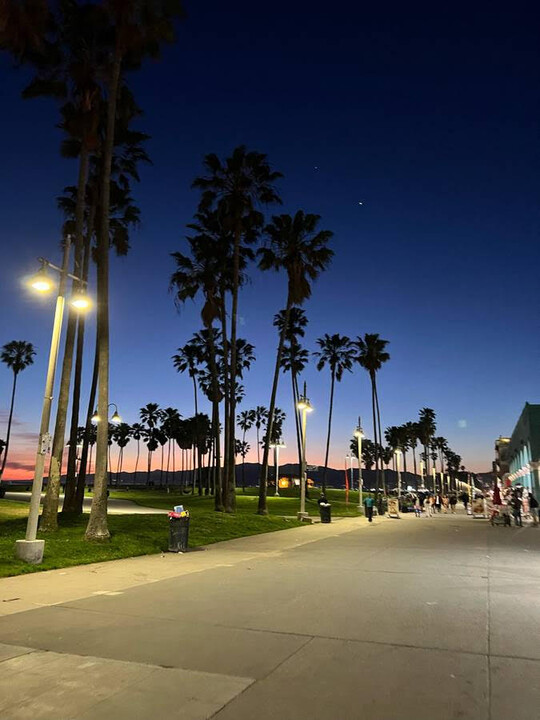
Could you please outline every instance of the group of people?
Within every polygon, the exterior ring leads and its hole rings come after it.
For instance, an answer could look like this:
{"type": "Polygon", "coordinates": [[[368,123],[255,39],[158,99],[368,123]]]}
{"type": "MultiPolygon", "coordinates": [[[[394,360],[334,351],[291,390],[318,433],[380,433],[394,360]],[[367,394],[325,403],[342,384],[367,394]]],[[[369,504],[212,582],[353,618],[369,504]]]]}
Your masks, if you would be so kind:
{"type": "MultiPolygon", "coordinates": [[[[414,509],[416,517],[426,516],[431,517],[438,513],[448,513],[455,514],[458,500],[456,493],[444,494],[438,493],[434,494],[426,493],[418,493],[414,498],[414,509]]],[[[468,501],[468,494],[466,500],[462,499],[466,508],[468,501]]]]}
{"type": "Polygon", "coordinates": [[[534,526],[539,526],[539,502],[531,491],[524,488],[509,488],[499,492],[498,497],[494,492],[491,500],[492,504],[491,515],[491,520],[494,516],[500,516],[506,525],[511,525],[511,517],[516,527],[523,527],[523,518],[531,518],[534,526]]]}

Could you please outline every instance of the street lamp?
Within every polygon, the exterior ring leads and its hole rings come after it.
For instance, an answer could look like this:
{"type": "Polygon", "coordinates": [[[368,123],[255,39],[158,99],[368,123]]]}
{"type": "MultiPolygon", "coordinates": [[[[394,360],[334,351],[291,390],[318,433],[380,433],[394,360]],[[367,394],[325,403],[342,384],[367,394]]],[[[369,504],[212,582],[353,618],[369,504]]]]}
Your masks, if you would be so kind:
{"type": "Polygon", "coordinates": [[[358,464],[359,476],[358,483],[359,497],[358,510],[363,510],[363,490],[362,467],[362,440],[364,436],[363,430],[361,426],[361,420],[360,415],[358,419],[358,424],[354,434],[357,440],[357,446],[358,464]]]}
{"type": "MultiPolygon", "coordinates": [[[[71,236],[65,238],[62,266],[56,266],[43,258],[39,258],[40,266],[39,272],[30,279],[29,284],[33,289],[43,293],[50,291],[54,284],[48,273],[49,268],[58,272],[60,276],[54,318],[41,418],[30,504],[25,539],[16,541],[15,553],[17,558],[28,563],[37,564],[42,563],[44,548],[44,540],[36,540],[43,481],[43,474],[46,454],[50,452],[52,439],[49,432],[49,428],[55,376],[64,310],[67,279],[71,278],[83,284],[83,279],[68,273],[71,244],[71,236]]],[[[75,306],[76,309],[82,309],[82,306],[75,306]]]]}
{"type": "MultiPolygon", "coordinates": [[[[121,416],[119,414],[118,409],[115,403],[109,403],[108,408],[114,405],[115,411],[111,417],[110,422],[115,425],[121,424],[122,420],[121,416]]],[[[91,418],[91,423],[96,425],[102,420],[98,413],[97,408],[91,418]]]]}
{"type": "Polygon", "coordinates": [[[306,485],[307,481],[306,450],[306,434],[307,414],[313,410],[306,393],[306,383],[304,383],[303,395],[300,396],[297,403],[297,409],[301,411],[302,415],[302,421],[301,425],[302,433],[302,463],[300,483],[300,509],[297,515],[298,519],[302,519],[308,517],[308,514],[305,509],[306,485]]]}
{"type": "Polygon", "coordinates": [[[272,443],[271,442],[270,446],[274,451],[275,478],[275,491],[274,495],[279,497],[279,452],[280,448],[286,448],[286,445],[280,442],[272,443]]]}
{"type": "Polygon", "coordinates": [[[397,480],[398,498],[402,497],[401,496],[401,466],[400,461],[402,452],[400,448],[395,448],[394,452],[396,459],[397,476],[397,480]]]}
{"type": "Polygon", "coordinates": [[[422,487],[424,487],[427,491],[427,486],[425,483],[424,471],[424,467],[425,465],[423,460],[420,460],[420,467],[421,483],[422,487]]]}
{"type": "Polygon", "coordinates": [[[436,475],[436,470],[434,465],[432,468],[432,474],[433,486],[434,494],[438,493],[437,492],[436,475]]]}

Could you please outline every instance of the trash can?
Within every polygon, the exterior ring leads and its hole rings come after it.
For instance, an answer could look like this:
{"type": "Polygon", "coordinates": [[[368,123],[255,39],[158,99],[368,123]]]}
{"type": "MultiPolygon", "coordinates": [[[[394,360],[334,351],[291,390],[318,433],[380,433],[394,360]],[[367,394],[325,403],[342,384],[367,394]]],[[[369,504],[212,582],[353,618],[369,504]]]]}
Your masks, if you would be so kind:
{"type": "Polygon", "coordinates": [[[331,523],[331,503],[319,503],[319,509],[320,513],[321,523],[331,523]]]}
{"type": "Polygon", "coordinates": [[[189,516],[176,517],[169,515],[169,552],[186,552],[188,549],[189,525],[189,516]]]}

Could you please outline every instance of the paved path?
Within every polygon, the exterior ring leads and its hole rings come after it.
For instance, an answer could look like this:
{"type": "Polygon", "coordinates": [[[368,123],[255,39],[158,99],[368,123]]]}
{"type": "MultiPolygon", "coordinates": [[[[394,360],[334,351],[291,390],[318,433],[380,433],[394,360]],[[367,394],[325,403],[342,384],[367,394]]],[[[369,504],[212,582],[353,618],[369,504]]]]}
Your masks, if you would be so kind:
{"type": "Polygon", "coordinates": [[[492,528],[485,522],[460,515],[377,521],[370,526],[357,519],[235,540],[185,555],[139,558],[2,580],[0,586],[0,716],[9,720],[143,720],[166,717],[187,720],[484,720],[537,720],[540,716],[540,529],[492,528]]]}
{"type": "MultiPolygon", "coordinates": [[[[167,510],[143,506],[137,504],[129,500],[110,498],[108,500],[108,511],[112,514],[167,514],[167,510]]],[[[6,492],[5,498],[9,500],[30,502],[31,492],[6,492]]],[[[83,512],[88,513],[90,512],[92,497],[85,496],[83,503],[83,512]]],[[[60,497],[60,507],[63,501],[63,494],[60,497]]],[[[45,496],[43,492],[42,500],[45,496]]]]}

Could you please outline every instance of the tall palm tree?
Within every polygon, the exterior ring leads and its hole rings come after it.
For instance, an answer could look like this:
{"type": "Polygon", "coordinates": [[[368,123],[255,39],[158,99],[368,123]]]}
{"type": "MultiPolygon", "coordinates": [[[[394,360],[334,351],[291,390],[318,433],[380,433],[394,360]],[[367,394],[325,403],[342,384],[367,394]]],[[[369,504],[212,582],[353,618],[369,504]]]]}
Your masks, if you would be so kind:
{"type": "Polygon", "coordinates": [[[263,205],[282,202],[274,186],[281,174],[272,170],[265,155],[239,145],[225,161],[221,161],[216,154],[206,155],[204,162],[206,175],[195,180],[192,186],[202,190],[200,210],[217,210],[233,234],[233,260],[232,293],[230,324],[230,355],[225,357],[225,365],[228,370],[228,393],[225,423],[225,453],[226,511],[234,511],[235,505],[234,482],[234,467],[236,400],[235,392],[237,337],[238,293],[240,285],[241,244],[255,240],[263,224],[263,217],[259,209],[263,205]]]}
{"type": "Polygon", "coordinates": [[[424,454],[426,480],[429,476],[430,472],[430,449],[436,430],[436,414],[434,410],[426,407],[420,410],[419,415],[419,420],[417,424],[418,430],[418,438],[424,448],[423,456],[424,454]]]}
{"type": "Polygon", "coordinates": [[[200,351],[191,340],[183,346],[177,349],[177,354],[173,355],[173,364],[178,373],[183,373],[187,371],[193,383],[194,395],[194,403],[195,415],[198,415],[197,388],[197,377],[199,372],[198,367],[200,360],[200,351]]]}
{"type": "Polygon", "coordinates": [[[113,438],[119,449],[118,459],[117,460],[116,479],[116,483],[118,483],[121,472],[122,474],[123,465],[124,449],[129,443],[132,436],[130,424],[125,423],[121,423],[115,427],[113,431],[113,438]]]}
{"type": "Polygon", "coordinates": [[[165,482],[168,488],[171,457],[171,446],[174,446],[173,440],[175,436],[177,424],[181,416],[176,408],[168,407],[163,410],[163,416],[161,428],[167,443],[167,455],[166,478],[165,482]]]}
{"type": "Polygon", "coordinates": [[[379,334],[372,334],[366,333],[363,338],[359,336],[355,343],[358,350],[357,362],[368,372],[371,381],[372,397],[372,409],[375,445],[379,451],[376,464],[377,480],[376,488],[377,498],[380,492],[382,468],[381,464],[380,449],[382,445],[382,438],[380,412],[377,385],[377,372],[381,369],[382,365],[390,359],[390,355],[385,349],[389,342],[380,338],[379,334]]]}
{"type": "Polygon", "coordinates": [[[412,450],[413,458],[413,467],[417,490],[418,488],[418,477],[417,472],[416,451],[418,440],[418,427],[416,422],[409,421],[404,425],[408,440],[408,447],[412,450]]]}
{"type": "Polygon", "coordinates": [[[10,406],[4,451],[0,471],[0,483],[4,472],[8,455],[10,440],[18,375],[34,362],[35,351],[32,343],[25,341],[16,341],[14,340],[4,345],[0,353],[0,359],[13,373],[13,380],[10,406]]]}
{"type": "Polygon", "coordinates": [[[268,416],[268,410],[266,407],[258,405],[252,412],[254,413],[254,424],[256,429],[257,445],[257,462],[260,467],[260,448],[261,444],[260,439],[260,431],[263,426],[267,424],[268,416]]]}
{"type": "MultiPolygon", "coordinates": [[[[99,345],[99,361],[98,411],[102,417],[106,417],[109,401],[109,247],[112,162],[119,91],[122,84],[122,73],[124,61],[128,56],[130,69],[138,67],[145,56],[158,56],[161,43],[174,41],[173,20],[181,14],[182,9],[179,0],[144,0],[134,3],[127,3],[123,0],[111,0],[105,6],[108,16],[111,42],[105,78],[107,97],[107,113],[102,154],[103,177],[101,191],[99,231],[96,252],[98,270],[97,275],[97,333],[99,345]]],[[[110,536],[107,525],[107,452],[108,440],[106,423],[99,423],[97,439],[95,485],[90,516],[85,536],[89,540],[106,539],[110,536]]]]}
{"type": "Polygon", "coordinates": [[[148,451],[147,480],[147,486],[150,482],[150,477],[153,452],[159,447],[159,437],[160,435],[159,426],[162,419],[162,412],[157,403],[149,403],[140,410],[140,417],[141,421],[145,426],[144,436],[148,451]]]}
{"type": "Polygon", "coordinates": [[[299,474],[302,461],[302,449],[301,426],[300,410],[298,410],[299,392],[299,387],[298,378],[304,370],[309,361],[309,352],[304,348],[300,344],[296,338],[292,337],[283,347],[281,365],[283,372],[291,372],[292,397],[296,434],[298,458],[298,470],[299,474]]]}
{"type": "Polygon", "coordinates": [[[133,478],[135,482],[136,478],[140,454],[140,441],[143,436],[145,427],[139,423],[134,423],[131,427],[131,437],[136,441],[137,445],[137,449],[135,465],[133,473],[133,478]]]}
{"type": "Polygon", "coordinates": [[[325,459],[322,482],[322,492],[326,493],[326,479],[330,446],[331,430],[334,395],[335,381],[340,382],[345,371],[351,372],[353,363],[355,359],[355,349],[349,337],[336,334],[331,336],[326,333],[323,337],[316,340],[320,350],[314,352],[314,355],[319,358],[317,365],[317,370],[320,371],[328,366],[331,374],[330,393],[327,437],[325,459]]]}
{"type": "Polygon", "coordinates": [[[260,476],[258,514],[267,514],[266,495],[270,443],[281,361],[292,306],[301,306],[312,294],[311,284],[329,265],[334,253],[327,245],[334,233],[326,230],[318,230],[319,216],[305,213],[299,209],[294,216],[286,215],[273,216],[272,220],[265,229],[268,240],[267,245],[259,250],[259,267],[263,270],[285,271],[287,278],[287,297],[283,326],[279,336],[269,409],[267,437],[264,447],[263,460],[260,476]]]}
{"type": "Polygon", "coordinates": [[[245,458],[250,448],[249,444],[246,441],[246,433],[253,427],[255,420],[255,410],[245,410],[240,412],[237,419],[238,425],[243,434],[242,439],[242,447],[245,452],[241,452],[243,462],[242,463],[242,489],[245,494],[245,458]]]}

